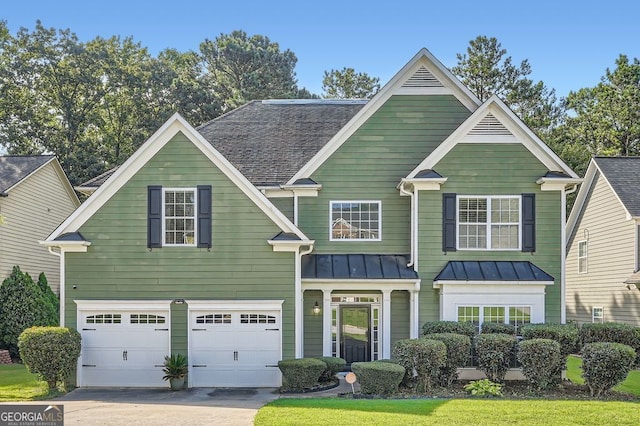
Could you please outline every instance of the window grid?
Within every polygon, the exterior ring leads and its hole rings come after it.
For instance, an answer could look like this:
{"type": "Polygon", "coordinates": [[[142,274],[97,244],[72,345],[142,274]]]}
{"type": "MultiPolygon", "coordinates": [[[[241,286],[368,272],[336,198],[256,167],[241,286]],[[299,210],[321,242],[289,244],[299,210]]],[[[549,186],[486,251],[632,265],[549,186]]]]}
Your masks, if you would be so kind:
{"type": "Polygon", "coordinates": [[[372,360],[378,360],[379,358],[379,307],[372,307],[372,360]]]}
{"type": "Polygon", "coordinates": [[[588,269],[588,251],[587,240],[583,241],[578,241],[578,273],[587,273],[588,269]]]}
{"type": "Polygon", "coordinates": [[[371,241],[381,241],[381,201],[340,201],[330,203],[330,215],[331,219],[330,228],[330,241],[348,240],[371,241]]]}
{"type": "Polygon", "coordinates": [[[331,315],[332,315],[331,319],[332,345],[332,357],[339,357],[338,351],[337,334],[337,321],[338,311],[337,306],[333,306],[331,310],[331,315]]]}
{"type": "Polygon", "coordinates": [[[166,320],[164,316],[161,316],[153,314],[130,314],[130,324],[164,324],[166,320]]]}
{"type": "Polygon", "coordinates": [[[592,310],[592,322],[595,323],[603,323],[604,321],[604,308],[602,307],[593,307],[592,310]]]}
{"type": "Polygon", "coordinates": [[[196,191],[193,189],[164,189],[164,245],[195,245],[196,207],[196,191]]]}
{"type": "Polygon", "coordinates": [[[241,318],[240,323],[243,324],[276,324],[276,317],[274,316],[262,314],[241,314],[241,318]]]}
{"type": "Polygon", "coordinates": [[[518,335],[520,335],[520,330],[521,326],[526,325],[531,323],[531,308],[526,306],[513,306],[509,308],[509,323],[515,327],[516,333],[518,335]]]}
{"type": "Polygon", "coordinates": [[[515,250],[520,248],[520,222],[521,218],[520,209],[520,196],[469,197],[463,196],[458,198],[458,249],[467,249],[515,250]]]}
{"type": "Polygon", "coordinates": [[[483,309],[483,322],[492,323],[505,323],[505,307],[489,306],[485,306],[483,309]]]}
{"type": "Polygon", "coordinates": [[[231,314],[209,314],[196,317],[196,324],[231,324],[231,314]]]}
{"type": "Polygon", "coordinates": [[[121,314],[98,314],[92,315],[87,317],[86,322],[88,324],[121,324],[121,314]]]}
{"type": "Polygon", "coordinates": [[[519,334],[519,330],[522,325],[531,323],[531,306],[457,306],[457,318],[458,322],[470,322],[474,324],[478,333],[483,322],[488,322],[513,324],[516,328],[516,334],[519,334]]]}

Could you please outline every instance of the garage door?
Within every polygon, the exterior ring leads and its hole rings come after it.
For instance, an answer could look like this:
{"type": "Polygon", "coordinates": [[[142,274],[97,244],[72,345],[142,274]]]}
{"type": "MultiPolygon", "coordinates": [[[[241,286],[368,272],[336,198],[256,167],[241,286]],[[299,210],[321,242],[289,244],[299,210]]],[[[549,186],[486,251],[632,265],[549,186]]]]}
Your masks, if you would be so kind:
{"type": "Polygon", "coordinates": [[[277,364],[281,357],[281,316],[279,310],[214,310],[194,310],[190,312],[190,385],[196,387],[276,387],[281,385],[281,377],[277,364]]]}
{"type": "Polygon", "coordinates": [[[79,386],[149,387],[163,387],[167,384],[162,379],[162,368],[164,357],[170,353],[169,310],[134,310],[97,309],[81,311],[78,318],[82,337],[82,351],[80,362],[79,386]]]}

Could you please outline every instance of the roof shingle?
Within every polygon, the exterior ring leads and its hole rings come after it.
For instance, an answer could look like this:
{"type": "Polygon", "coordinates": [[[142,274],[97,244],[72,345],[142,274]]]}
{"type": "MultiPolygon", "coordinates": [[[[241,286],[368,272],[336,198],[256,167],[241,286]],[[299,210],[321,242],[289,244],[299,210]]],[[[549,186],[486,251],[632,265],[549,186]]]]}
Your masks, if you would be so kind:
{"type": "Polygon", "coordinates": [[[0,193],[3,193],[18,183],[40,167],[55,157],[52,155],[35,155],[33,156],[0,156],[0,193]]]}
{"type": "Polygon", "coordinates": [[[620,199],[624,206],[633,217],[640,217],[640,187],[640,157],[595,157],[593,160],[596,164],[620,199]]]}

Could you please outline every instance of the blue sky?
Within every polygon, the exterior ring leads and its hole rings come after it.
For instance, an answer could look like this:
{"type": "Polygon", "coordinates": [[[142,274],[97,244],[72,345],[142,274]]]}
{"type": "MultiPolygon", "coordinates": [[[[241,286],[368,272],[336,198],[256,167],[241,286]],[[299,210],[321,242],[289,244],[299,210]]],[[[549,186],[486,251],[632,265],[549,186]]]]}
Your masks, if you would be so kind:
{"type": "Polygon", "coordinates": [[[604,3],[571,0],[499,1],[418,1],[398,0],[390,1],[310,0],[176,1],[108,0],[4,0],[0,8],[0,20],[5,20],[13,34],[21,27],[32,29],[39,18],[46,27],[73,30],[83,42],[98,36],[131,36],[155,54],[169,46],[182,51],[197,50],[200,42],[237,29],[266,36],[295,53],[298,59],[296,70],[299,85],[320,94],[323,71],[348,67],[379,77],[383,85],[424,46],[449,68],[457,64],[456,53],[464,53],[470,41],[479,35],[495,36],[517,64],[528,58],[533,70],[532,79],[543,81],[560,96],[566,96],[569,91],[596,85],[606,69],[615,67],[615,60],[621,53],[633,58],[640,58],[640,4],[635,0],[610,0],[604,3]]]}

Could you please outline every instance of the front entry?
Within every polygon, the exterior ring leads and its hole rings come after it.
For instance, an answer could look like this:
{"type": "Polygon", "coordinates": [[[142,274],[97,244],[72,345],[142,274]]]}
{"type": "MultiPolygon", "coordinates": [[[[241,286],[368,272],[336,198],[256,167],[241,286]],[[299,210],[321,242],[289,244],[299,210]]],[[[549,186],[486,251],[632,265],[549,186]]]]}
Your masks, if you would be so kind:
{"type": "Polygon", "coordinates": [[[345,359],[348,365],[354,362],[366,362],[371,360],[371,349],[370,334],[371,309],[370,305],[359,306],[347,305],[340,306],[341,328],[340,326],[341,344],[341,358],[345,359]]]}

